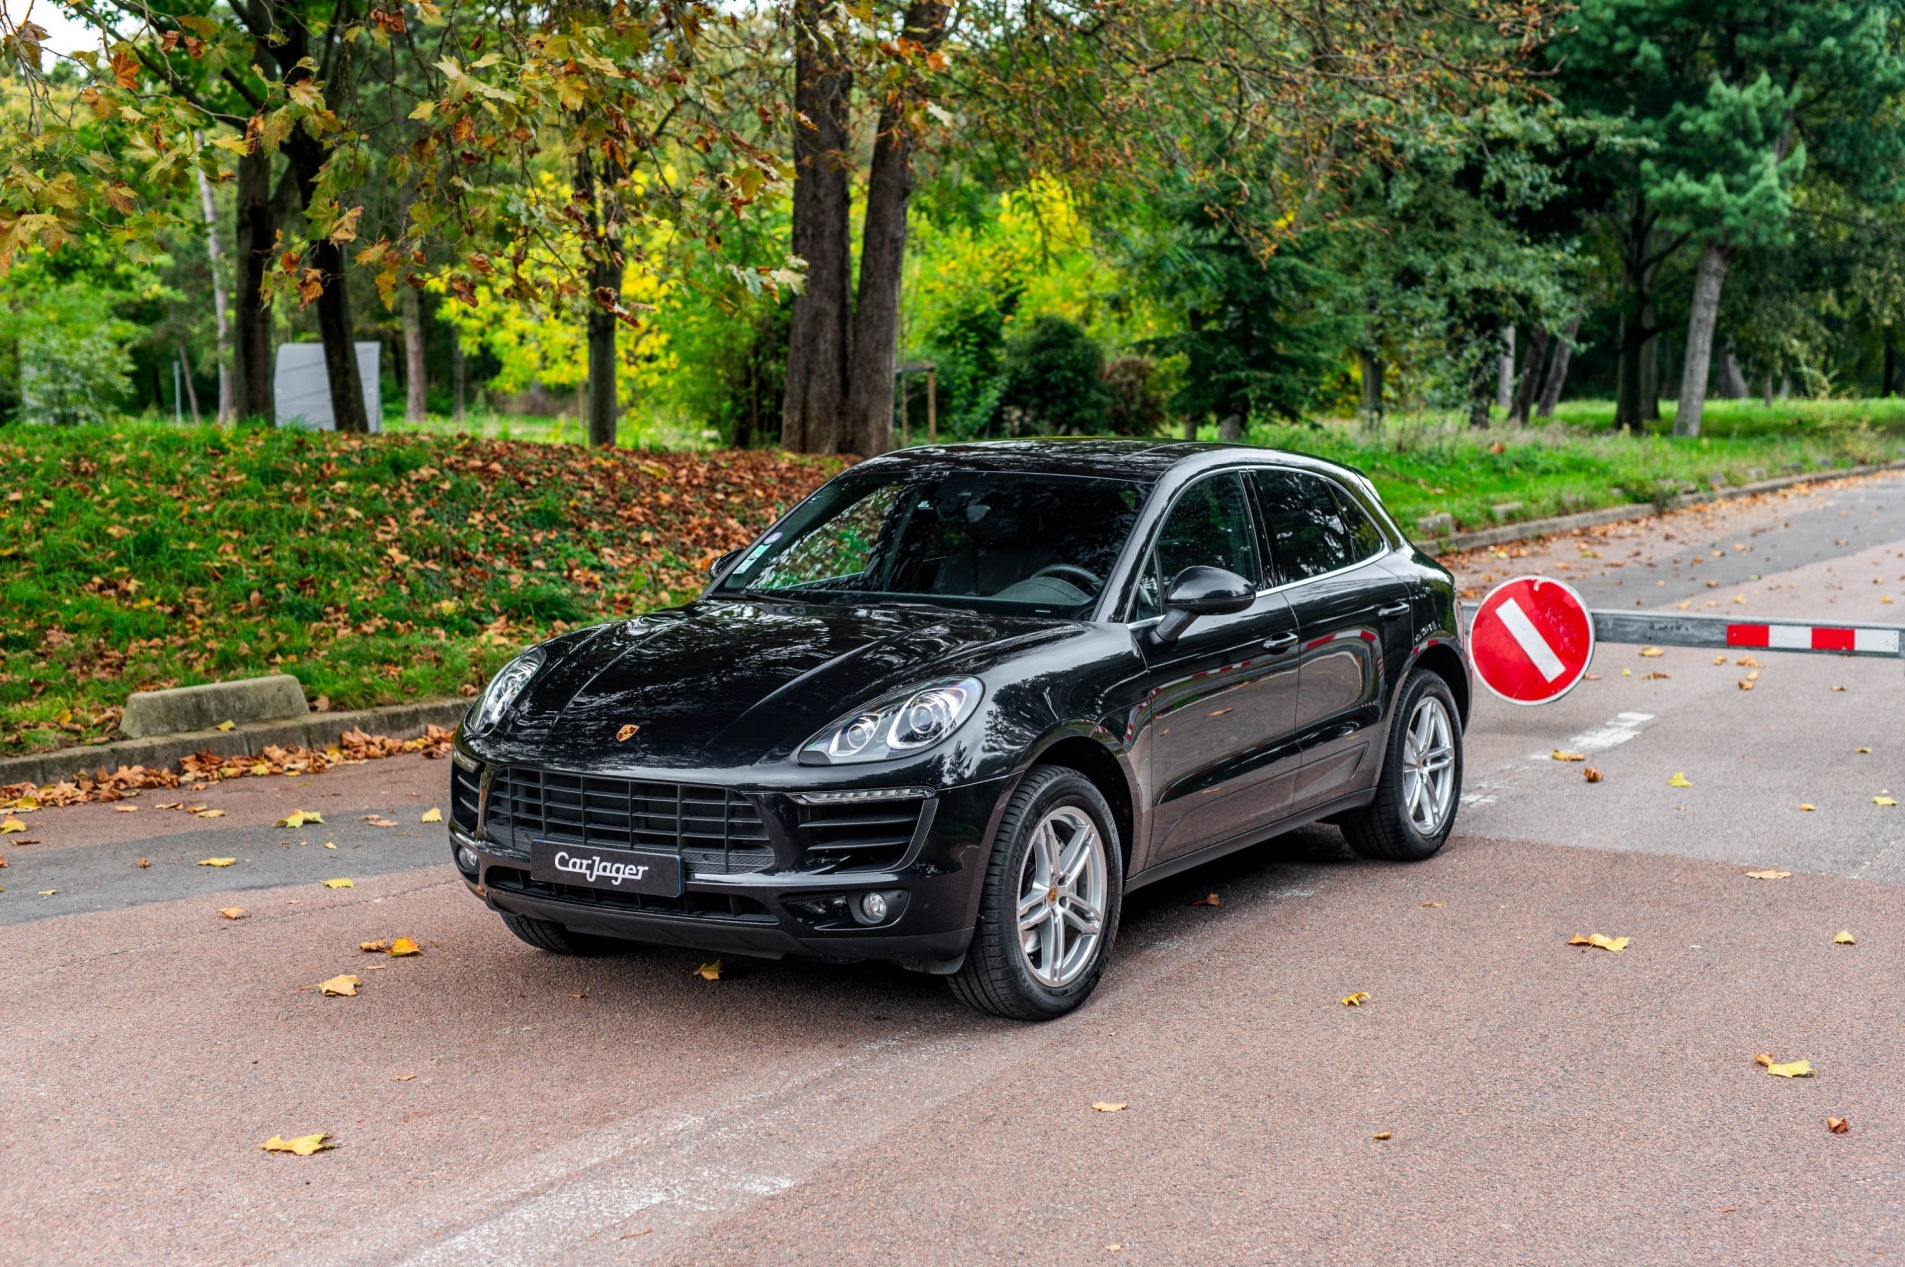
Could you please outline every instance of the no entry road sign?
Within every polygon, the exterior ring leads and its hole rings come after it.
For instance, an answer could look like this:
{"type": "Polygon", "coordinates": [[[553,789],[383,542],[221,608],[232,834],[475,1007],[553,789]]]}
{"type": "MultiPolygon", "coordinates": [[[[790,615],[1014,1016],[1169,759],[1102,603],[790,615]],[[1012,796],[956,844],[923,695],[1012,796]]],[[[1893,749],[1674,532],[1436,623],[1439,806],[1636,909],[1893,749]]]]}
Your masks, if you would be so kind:
{"type": "Polygon", "coordinates": [[[1501,584],[1484,598],[1471,625],[1470,654],[1476,674],[1491,691],[1511,703],[1529,705],[1549,703],[1570,691],[1585,673],[1594,649],[1594,625],[1582,598],[1565,583],[1541,577],[1517,577],[1501,584]]]}

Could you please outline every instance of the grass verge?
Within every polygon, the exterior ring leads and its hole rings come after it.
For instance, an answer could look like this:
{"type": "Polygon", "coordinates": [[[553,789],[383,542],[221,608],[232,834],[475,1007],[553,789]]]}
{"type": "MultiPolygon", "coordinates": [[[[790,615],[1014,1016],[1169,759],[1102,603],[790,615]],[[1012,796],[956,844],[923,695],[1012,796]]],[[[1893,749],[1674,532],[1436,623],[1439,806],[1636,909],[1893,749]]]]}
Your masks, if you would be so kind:
{"type": "Polygon", "coordinates": [[[357,438],[328,433],[127,423],[107,429],[14,429],[0,444],[0,554],[7,576],[0,600],[0,754],[113,739],[128,692],[282,672],[297,675],[311,700],[344,709],[469,693],[521,645],[578,624],[680,602],[698,589],[709,558],[748,539],[838,468],[838,461],[760,452],[697,454],[594,450],[453,436],[403,435],[357,438]]]}
{"type": "Polygon", "coordinates": [[[1877,463],[1905,457],[1905,400],[1853,401],[1711,402],[1699,438],[1674,439],[1669,416],[1638,436],[1613,431],[1611,402],[1570,402],[1542,427],[1475,429],[1441,415],[1392,418],[1379,434],[1349,421],[1255,427],[1248,438],[1255,443],[1314,454],[1356,467],[1368,474],[1405,529],[1416,532],[1419,518],[1447,512],[1465,530],[1652,499],[1689,485],[1706,490],[1716,474],[1732,486],[1804,470],[1877,463]],[[1497,516],[1494,506],[1515,507],[1497,516]]]}

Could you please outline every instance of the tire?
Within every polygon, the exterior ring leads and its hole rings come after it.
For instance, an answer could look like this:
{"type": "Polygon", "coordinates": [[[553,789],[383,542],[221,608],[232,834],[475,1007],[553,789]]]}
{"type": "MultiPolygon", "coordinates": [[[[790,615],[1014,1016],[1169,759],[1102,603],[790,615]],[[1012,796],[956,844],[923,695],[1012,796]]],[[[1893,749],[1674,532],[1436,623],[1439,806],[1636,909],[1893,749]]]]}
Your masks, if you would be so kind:
{"type": "Polygon", "coordinates": [[[594,956],[614,953],[628,948],[626,944],[612,938],[576,932],[557,922],[511,913],[502,913],[501,918],[507,928],[522,941],[533,947],[552,953],[571,956],[594,956]]]}
{"type": "Polygon", "coordinates": [[[948,979],[954,994],[971,1007],[1003,1018],[1029,1021],[1055,1018],[1076,1009],[1095,989],[1115,939],[1124,879],[1121,843],[1109,804],[1093,783],[1077,771],[1061,767],[1039,767],[1030,772],[1014,791],[1003,814],[987,867],[973,939],[960,970],[948,979]],[[1055,860],[1065,881],[1057,886],[1049,883],[1055,860]],[[1033,914],[1022,929],[1019,913],[1022,907],[1033,914]],[[1087,826],[1096,837],[1080,836],[1087,826]]]}
{"type": "Polygon", "coordinates": [[[1343,834],[1353,851],[1364,858],[1394,861],[1420,861],[1435,855],[1450,836],[1459,805],[1462,776],[1462,738],[1459,711],[1445,679],[1430,670],[1417,669],[1404,681],[1387,739],[1383,769],[1372,804],[1342,819],[1343,834]],[[1439,766],[1423,760],[1425,737],[1431,760],[1440,755],[1439,766]]]}

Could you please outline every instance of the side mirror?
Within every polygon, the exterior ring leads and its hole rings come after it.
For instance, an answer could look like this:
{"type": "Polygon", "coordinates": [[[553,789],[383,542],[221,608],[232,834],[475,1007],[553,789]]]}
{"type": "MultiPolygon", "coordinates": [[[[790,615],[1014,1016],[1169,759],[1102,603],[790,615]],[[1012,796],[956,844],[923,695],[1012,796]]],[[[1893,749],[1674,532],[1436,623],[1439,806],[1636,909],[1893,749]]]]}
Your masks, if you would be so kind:
{"type": "Polygon", "coordinates": [[[1232,572],[1211,566],[1195,565],[1180,572],[1172,581],[1164,601],[1165,614],[1151,633],[1156,642],[1167,645],[1176,641],[1199,616],[1231,614],[1246,610],[1256,601],[1255,588],[1248,580],[1232,572]]]}
{"type": "Polygon", "coordinates": [[[718,580],[728,572],[732,566],[744,552],[745,547],[740,547],[724,553],[717,557],[709,566],[709,575],[712,580],[718,580]]]}

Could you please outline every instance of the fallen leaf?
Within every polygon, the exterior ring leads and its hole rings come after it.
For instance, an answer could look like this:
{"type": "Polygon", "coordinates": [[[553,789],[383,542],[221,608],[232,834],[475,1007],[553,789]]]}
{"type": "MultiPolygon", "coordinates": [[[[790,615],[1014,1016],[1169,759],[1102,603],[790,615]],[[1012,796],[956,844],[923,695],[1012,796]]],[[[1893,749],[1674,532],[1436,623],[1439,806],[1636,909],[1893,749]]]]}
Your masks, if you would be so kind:
{"type": "Polygon", "coordinates": [[[1114,1252],[1119,1252],[1122,1248],[1122,1243],[1107,1243],[1105,1247],[1107,1251],[1114,1252]]]}
{"type": "Polygon", "coordinates": [[[1724,665],[1727,663],[1727,657],[1723,655],[1714,658],[1712,663],[1717,666],[1724,665]]]}
{"type": "Polygon", "coordinates": [[[1748,680],[1740,680],[1737,684],[1740,691],[1752,691],[1755,687],[1755,682],[1748,680]]]}
{"type": "Polygon", "coordinates": [[[322,847],[327,849],[334,850],[337,848],[334,842],[325,842],[322,847]]]}
{"type": "Polygon", "coordinates": [[[1693,783],[1687,779],[1684,773],[1676,771],[1669,780],[1669,786],[1677,788],[1685,788],[1692,787],[1693,783]]]}
{"type": "Polygon", "coordinates": [[[228,732],[235,728],[235,721],[227,720],[216,725],[215,729],[224,732],[228,732]]]}
{"type": "Polygon", "coordinates": [[[376,816],[367,816],[366,821],[373,826],[383,828],[394,827],[399,825],[397,821],[376,816]]]}
{"type": "Polygon", "coordinates": [[[1643,646],[1639,652],[1640,657],[1655,658],[1663,656],[1664,652],[1661,648],[1652,646],[1643,646]]]}
{"type": "Polygon", "coordinates": [[[1393,1132],[1388,1131],[1374,1133],[1373,1138],[1377,1140],[1388,1140],[1393,1138],[1393,1132]]]}
{"type": "Polygon", "coordinates": [[[1441,908],[1444,904],[1439,902],[1429,901],[1421,903],[1422,906],[1426,908],[1441,908]]]}
{"type": "Polygon", "coordinates": [[[1621,953],[1631,941],[1631,937],[1609,938],[1597,932],[1584,937],[1579,935],[1570,938],[1568,945],[1600,948],[1615,953],[1621,953]]]}
{"type": "Polygon", "coordinates": [[[401,957],[420,953],[420,947],[414,939],[406,936],[400,936],[391,943],[388,953],[393,957],[401,957]]]}
{"type": "Polygon", "coordinates": [[[1773,1063],[1773,1059],[1770,1053],[1759,1053],[1754,1058],[1755,1062],[1762,1066],[1769,1067],[1773,1063]]]}
{"type": "Polygon", "coordinates": [[[1835,685],[1830,688],[1834,692],[1842,693],[1847,691],[1847,687],[1840,685],[1835,685]]]}
{"type": "Polygon", "coordinates": [[[1894,807],[1898,804],[1895,798],[1888,796],[1875,796],[1872,800],[1875,805],[1883,807],[1894,807]]]}
{"type": "Polygon", "coordinates": [[[1341,998],[1341,1003],[1347,1007],[1359,1007],[1371,997],[1365,992],[1356,992],[1341,998]]]}
{"type": "Polygon", "coordinates": [[[239,907],[230,907],[228,908],[219,908],[217,912],[229,920],[237,920],[243,918],[246,913],[244,909],[239,907]]]}
{"type": "Polygon", "coordinates": [[[1218,894],[1210,893],[1205,896],[1194,900],[1190,905],[1197,906],[1217,907],[1221,905],[1221,900],[1218,894]]]}
{"type": "Polygon", "coordinates": [[[360,942],[359,947],[362,952],[387,953],[390,948],[389,940],[381,940],[360,942]]]}
{"type": "Polygon", "coordinates": [[[422,814],[419,821],[422,823],[439,823],[443,821],[439,807],[434,807],[422,814]]]}
{"type": "Polygon", "coordinates": [[[318,1152],[335,1148],[336,1144],[325,1142],[331,1137],[327,1131],[299,1137],[288,1140],[276,1135],[260,1146],[265,1151],[291,1153],[300,1156],[308,1156],[318,1152]]]}
{"type": "Polygon", "coordinates": [[[1809,803],[1802,803],[1798,806],[1800,810],[1806,812],[1815,812],[1815,806],[1809,803]]]}
{"type": "Polygon", "coordinates": [[[416,1075],[413,1073],[406,1073],[395,1075],[389,1080],[402,1082],[406,1082],[414,1079],[416,1075]]]}
{"type": "Polygon", "coordinates": [[[1870,754],[1873,750],[1868,746],[1863,746],[1855,748],[1855,754],[1870,754]]]}
{"type": "Polygon", "coordinates": [[[1750,681],[1757,681],[1760,675],[1758,670],[1754,669],[1747,674],[1745,680],[1750,681]]]}
{"type": "Polygon", "coordinates": [[[163,802],[154,804],[154,809],[166,810],[183,809],[183,802],[163,802]]]}
{"type": "Polygon", "coordinates": [[[1632,671],[1628,668],[1622,668],[1622,676],[1632,676],[1632,671]]]}
{"type": "Polygon", "coordinates": [[[617,742],[625,742],[636,734],[641,727],[636,724],[624,724],[617,731],[616,738],[617,742]]]}
{"type": "Polygon", "coordinates": [[[204,809],[196,812],[195,816],[206,819],[216,818],[225,816],[225,811],[218,809],[204,809]]]}
{"type": "Polygon", "coordinates": [[[1096,1111],[1109,1113],[1123,1111],[1128,1107],[1126,1102],[1094,1102],[1090,1107],[1096,1111]]]}
{"type": "Polygon", "coordinates": [[[1602,781],[1603,777],[1601,772],[1596,767],[1586,767],[1583,771],[1583,775],[1586,782],[1591,783],[1597,783],[1602,781]]]}
{"type": "Polygon", "coordinates": [[[1755,669],[1762,667],[1761,663],[1754,657],[1749,655],[1734,661],[1737,666],[1755,669]]]}
{"type": "Polygon", "coordinates": [[[1642,680],[1665,680],[1670,679],[1671,675],[1667,673],[1658,671],[1653,671],[1643,675],[1642,680]]]}
{"type": "Polygon", "coordinates": [[[120,805],[114,807],[115,811],[124,813],[137,812],[139,807],[135,805],[120,805]]]}
{"type": "Polygon", "coordinates": [[[579,1000],[588,998],[586,992],[581,993],[569,992],[568,997],[579,1000]]]}
{"type": "Polygon", "coordinates": [[[26,824],[16,817],[9,815],[0,824],[0,834],[6,834],[27,831],[26,824]]]}
{"type": "Polygon", "coordinates": [[[1812,1075],[1813,1071],[1808,1061],[1799,1060],[1785,1063],[1767,1063],[1765,1067],[1770,1075],[1785,1078],[1807,1077],[1812,1075]]]}
{"type": "Polygon", "coordinates": [[[1827,1117],[1827,1124],[1830,1132],[1836,1134],[1846,1134],[1849,1130],[1849,1121],[1843,1118],[1833,1117],[1827,1117]]]}
{"type": "Polygon", "coordinates": [[[285,818],[277,821],[275,825],[281,828],[297,829],[310,822],[324,823],[320,813],[299,810],[295,810],[285,818]]]}
{"type": "Polygon", "coordinates": [[[38,896],[50,896],[54,895],[59,891],[56,889],[49,889],[47,890],[38,891],[38,896]]]}
{"type": "Polygon", "coordinates": [[[1778,880],[1787,878],[1793,873],[1783,870],[1768,869],[1744,873],[1745,877],[1763,880],[1778,880]]]}
{"type": "Polygon", "coordinates": [[[1550,760],[1569,762],[1585,761],[1585,754],[1566,752],[1557,748],[1550,753],[1550,760]]]}
{"type": "MultiPolygon", "coordinates": [[[[146,858],[142,857],[137,860],[137,864],[140,868],[145,869],[150,867],[150,861],[146,858]]],[[[4,865],[2,862],[0,865],[4,865]]]]}
{"type": "Polygon", "coordinates": [[[323,996],[355,996],[362,980],[354,974],[342,974],[320,983],[318,987],[323,996]]]}
{"type": "Polygon", "coordinates": [[[1848,930],[1841,930],[1833,939],[1833,944],[1846,945],[1855,945],[1857,940],[1850,934],[1848,930]]]}
{"type": "Polygon", "coordinates": [[[349,878],[340,878],[336,879],[330,879],[322,882],[324,886],[333,889],[354,888],[353,881],[349,878]]]}
{"type": "Polygon", "coordinates": [[[235,864],[236,858],[228,858],[210,857],[199,861],[196,865],[216,867],[228,867],[235,864]]]}
{"type": "Polygon", "coordinates": [[[707,981],[715,981],[720,979],[723,971],[723,961],[718,959],[709,963],[705,963],[695,970],[694,974],[707,981]]]}

